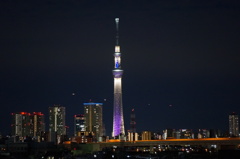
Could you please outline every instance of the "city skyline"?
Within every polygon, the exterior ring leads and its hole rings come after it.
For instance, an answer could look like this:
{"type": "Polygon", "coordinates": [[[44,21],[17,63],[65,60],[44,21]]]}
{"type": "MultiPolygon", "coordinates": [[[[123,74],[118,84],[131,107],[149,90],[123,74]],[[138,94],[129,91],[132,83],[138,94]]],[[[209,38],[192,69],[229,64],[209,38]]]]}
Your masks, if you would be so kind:
{"type": "Polygon", "coordinates": [[[66,106],[66,124],[72,128],[73,115],[84,113],[82,103],[88,102],[90,98],[95,102],[103,102],[103,119],[106,126],[107,135],[111,135],[112,123],[113,84],[111,72],[112,64],[112,57],[115,40],[115,24],[112,20],[118,16],[121,20],[121,50],[124,54],[123,99],[125,124],[126,130],[130,128],[130,114],[133,107],[135,111],[137,124],[135,128],[139,131],[149,130],[160,131],[166,128],[217,128],[228,131],[228,115],[232,112],[240,113],[239,102],[240,76],[239,49],[240,6],[239,2],[230,1],[226,2],[213,1],[209,2],[193,2],[181,1],[163,2],[155,1],[147,2],[141,1],[137,4],[132,2],[79,2],[74,0],[70,2],[29,2],[5,1],[0,2],[0,20],[2,20],[0,41],[1,63],[1,97],[0,104],[3,108],[0,123],[0,132],[5,134],[10,132],[10,125],[11,113],[18,112],[42,112],[46,115],[49,106],[60,104],[66,106]]]}

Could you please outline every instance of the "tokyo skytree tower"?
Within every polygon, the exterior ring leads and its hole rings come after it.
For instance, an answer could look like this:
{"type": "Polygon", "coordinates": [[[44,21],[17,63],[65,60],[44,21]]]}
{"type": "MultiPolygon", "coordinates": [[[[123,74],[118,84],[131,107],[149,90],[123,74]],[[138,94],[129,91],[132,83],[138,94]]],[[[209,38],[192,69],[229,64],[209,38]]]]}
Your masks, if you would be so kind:
{"type": "Polygon", "coordinates": [[[111,72],[113,72],[114,80],[114,98],[113,123],[113,129],[112,136],[115,137],[121,135],[125,135],[124,122],[123,114],[122,99],[122,77],[123,71],[121,68],[121,57],[119,41],[118,29],[119,27],[119,18],[115,18],[116,26],[116,41],[114,57],[114,70],[111,72]]]}

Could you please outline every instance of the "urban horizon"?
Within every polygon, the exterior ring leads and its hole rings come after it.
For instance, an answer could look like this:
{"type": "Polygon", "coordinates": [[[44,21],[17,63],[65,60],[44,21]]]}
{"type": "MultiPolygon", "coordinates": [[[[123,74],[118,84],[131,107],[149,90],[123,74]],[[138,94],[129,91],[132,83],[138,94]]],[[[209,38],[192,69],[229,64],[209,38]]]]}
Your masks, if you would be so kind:
{"type": "Polygon", "coordinates": [[[240,113],[239,91],[240,87],[239,78],[239,49],[238,45],[239,37],[239,2],[188,2],[180,1],[164,2],[156,1],[135,3],[131,2],[80,2],[76,1],[51,3],[43,1],[39,2],[18,2],[14,0],[0,2],[2,24],[1,29],[1,67],[2,78],[0,80],[1,86],[0,103],[3,108],[0,123],[0,132],[7,135],[10,131],[11,115],[9,114],[23,111],[30,112],[41,112],[48,116],[48,107],[58,103],[66,107],[66,122],[71,128],[72,118],[75,114],[83,114],[83,104],[92,98],[94,102],[103,103],[103,121],[107,130],[107,134],[111,137],[113,121],[113,79],[112,75],[116,28],[113,19],[117,17],[121,18],[120,35],[120,41],[122,56],[122,68],[124,72],[122,80],[123,86],[122,91],[125,132],[129,129],[131,109],[135,108],[136,118],[136,131],[150,130],[154,132],[161,131],[167,128],[212,129],[220,129],[228,132],[228,116],[232,111],[240,113]]]}
{"type": "Polygon", "coordinates": [[[189,1],[183,0],[161,1],[157,0],[145,1],[124,1],[120,0],[110,1],[81,1],[77,0],[65,1],[32,1],[2,0],[0,4],[0,70],[1,74],[0,83],[0,104],[2,109],[0,119],[0,158],[10,159],[43,158],[49,159],[62,158],[104,159],[115,158],[147,158],[163,159],[168,158],[207,158],[211,159],[240,158],[240,141],[239,126],[240,102],[239,98],[240,82],[240,49],[239,45],[240,37],[240,1],[189,1]]]}
{"type": "MultiPolygon", "coordinates": [[[[216,127],[210,128],[199,128],[195,129],[189,128],[184,128],[176,127],[178,128],[167,127],[163,129],[158,131],[152,130],[142,129],[144,130],[136,131],[136,132],[140,133],[144,131],[149,131],[155,133],[159,133],[161,134],[165,131],[163,130],[170,129],[175,130],[184,129],[191,130],[195,133],[199,132],[199,130],[204,130],[202,129],[209,130],[220,130],[223,135],[226,136],[229,134],[229,124],[225,129],[215,128],[216,127]]],[[[30,115],[39,113],[44,116],[45,120],[45,131],[49,131],[49,113],[48,111],[47,115],[41,113],[44,111],[39,112],[35,112],[24,111],[20,112],[14,112],[9,115],[18,114],[28,114],[30,115]]],[[[74,136],[73,127],[74,129],[74,116],[77,115],[84,115],[83,110],[81,113],[77,113],[73,116],[72,117],[72,123],[70,123],[66,124],[67,134],[69,137],[74,136]]],[[[131,130],[131,120],[129,120],[128,124],[125,124],[125,126],[129,129],[126,129],[125,133],[127,136],[127,132],[131,130]]],[[[237,115],[239,115],[235,112],[232,112],[231,114],[230,112],[226,118],[226,121],[229,122],[229,115],[234,113],[237,115]]],[[[0,130],[0,132],[4,136],[12,134],[11,133],[11,129],[9,132],[3,134],[0,130]]],[[[64,107],[66,106],[64,106],[59,104],[55,104],[49,107],[59,106],[64,107]]],[[[93,103],[97,103],[90,100],[89,99],[89,104],[93,103]]],[[[136,119],[136,128],[137,130],[137,125],[142,123],[138,123],[136,119]]],[[[111,137],[111,134],[107,134],[105,135],[111,137]]],[[[103,112],[104,110],[104,104],[102,103],[100,104],[103,104],[103,112]]],[[[112,130],[112,128],[104,128],[107,129],[112,130]]],[[[129,112],[129,118],[131,114],[131,112],[129,112]]],[[[11,128],[11,124],[9,124],[9,128],[11,128]]],[[[66,119],[70,117],[67,117],[67,113],[66,115],[66,119]]],[[[83,105],[85,104],[84,102],[83,105]]],[[[65,111],[67,112],[67,110],[65,111]]],[[[126,112],[125,114],[127,114],[126,112]]],[[[103,117],[104,119],[104,116],[103,117]]]]}

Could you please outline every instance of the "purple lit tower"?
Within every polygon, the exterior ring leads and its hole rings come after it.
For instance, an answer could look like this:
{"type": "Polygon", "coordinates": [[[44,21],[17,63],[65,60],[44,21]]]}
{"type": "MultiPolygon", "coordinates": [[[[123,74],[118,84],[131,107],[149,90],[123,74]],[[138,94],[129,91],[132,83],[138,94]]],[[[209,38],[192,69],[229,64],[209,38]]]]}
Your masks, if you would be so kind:
{"type": "Polygon", "coordinates": [[[125,135],[124,124],[123,114],[122,99],[122,77],[123,71],[121,68],[121,56],[119,42],[118,30],[119,18],[115,18],[116,26],[116,41],[114,57],[114,68],[113,72],[114,80],[114,102],[113,121],[113,129],[112,136],[115,137],[121,135],[125,135]]]}

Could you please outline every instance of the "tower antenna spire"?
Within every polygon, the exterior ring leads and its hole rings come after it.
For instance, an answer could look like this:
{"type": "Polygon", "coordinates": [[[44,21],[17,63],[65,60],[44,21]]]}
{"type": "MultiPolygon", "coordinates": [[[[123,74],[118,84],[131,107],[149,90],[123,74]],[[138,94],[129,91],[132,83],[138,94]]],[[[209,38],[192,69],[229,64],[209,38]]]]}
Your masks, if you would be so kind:
{"type": "Polygon", "coordinates": [[[119,18],[115,18],[116,26],[116,46],[120,45],[119,44],[119,36],[118,32],[119,28],[119,18]]]}

